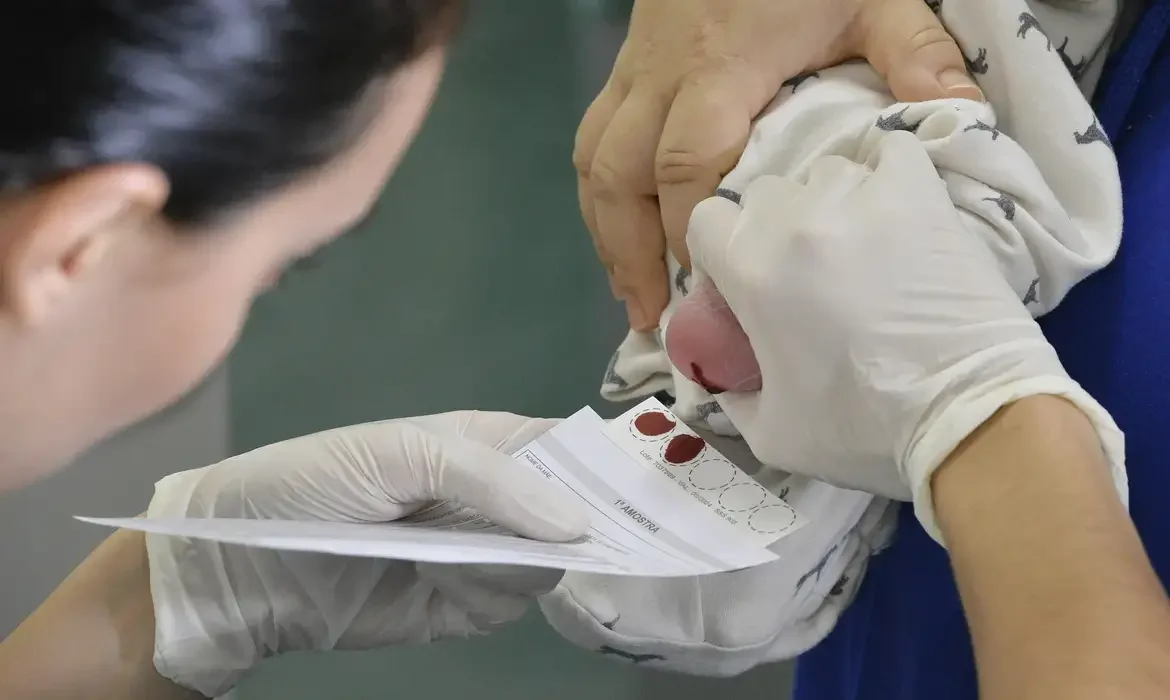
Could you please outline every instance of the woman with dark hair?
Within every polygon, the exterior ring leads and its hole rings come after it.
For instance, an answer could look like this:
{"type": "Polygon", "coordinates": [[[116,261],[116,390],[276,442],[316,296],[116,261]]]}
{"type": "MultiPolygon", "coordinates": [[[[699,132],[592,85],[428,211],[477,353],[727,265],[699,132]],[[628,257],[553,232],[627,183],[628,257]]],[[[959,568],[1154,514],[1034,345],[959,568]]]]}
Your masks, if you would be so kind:
{"type": "MultiPolygon", "coordinates": [[[[0,117],[0,388],[0,489],[11,489],[47,474],[111,432],[162,409],[202,379],[230,350],[252,302],[290,264],[341,234],[368,211],[427,110],[443,68],[444,48],[460,10],[452,0],[185,0],[87,0],[31,3],[0,11],[0,69],[5,95],[0,117]]],[[[220,695],[261,658],[291,649],[357,648],[466,635],[521,615],[534,596],[556,584],[557,572],[434,566],[267,552],[119,532],[102,545],[0,648],[0,698],[174,698],[220,695]]],[[[551,423],[507,414],[464,412],[358,426],[272,446],[205,469],[175,475],[158,483],[150,514],[392,521],[432,499],[457,499],[529,536],[547,539],[573,538],[585,530],[585,514],[506,455],[546,429],[551,423]]]]}

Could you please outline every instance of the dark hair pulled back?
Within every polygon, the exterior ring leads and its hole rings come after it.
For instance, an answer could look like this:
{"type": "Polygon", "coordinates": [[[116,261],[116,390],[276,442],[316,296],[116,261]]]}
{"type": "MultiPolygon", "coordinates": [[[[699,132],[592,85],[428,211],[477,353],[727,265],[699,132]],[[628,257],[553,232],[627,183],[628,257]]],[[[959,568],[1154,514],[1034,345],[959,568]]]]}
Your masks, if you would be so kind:
{"type": "Polygon", "coordinates": [[[173,189],[165,213],[176,223],[197,223],[276,189],[336,156],[362,126],[354,112],[371,85],[444,37],[456,8],[454,0],[38,0],[4,3],[0,23],[0,192],[30,187],[91,166],[124,162],[152,163],[166,173],[173,189]]]}

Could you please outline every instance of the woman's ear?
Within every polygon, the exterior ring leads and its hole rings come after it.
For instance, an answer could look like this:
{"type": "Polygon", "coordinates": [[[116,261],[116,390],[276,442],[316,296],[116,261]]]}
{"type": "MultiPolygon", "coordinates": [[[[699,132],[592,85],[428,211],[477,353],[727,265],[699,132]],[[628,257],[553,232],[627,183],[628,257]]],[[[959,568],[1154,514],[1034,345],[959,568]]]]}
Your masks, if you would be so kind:
{"type": "Polygon", "coordinates": [[[0,307],[23,325],[40,325],[81,287],[83,282],[109,262],[108,255],[113,243],[123,236],[138,233],[161,215],[169,192],[169,184],[164,174],[155,167],[141,164],[119,164],[82,171],[16,196],[8,205],[11,215],[0,216],[0,307]]]}

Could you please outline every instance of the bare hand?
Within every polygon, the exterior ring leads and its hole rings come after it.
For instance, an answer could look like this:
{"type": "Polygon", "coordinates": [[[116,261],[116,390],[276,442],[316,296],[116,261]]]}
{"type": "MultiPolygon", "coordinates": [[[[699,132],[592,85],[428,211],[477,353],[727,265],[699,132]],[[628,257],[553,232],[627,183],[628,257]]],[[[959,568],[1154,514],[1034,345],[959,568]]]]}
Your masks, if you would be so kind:
{"type": "Polygon", "coordinates": [[[685,266],[690,267],[685,241],[688,220],[695,205],[712,193],[743,152],[752,122],[776,94],[786,79],[851,58],[864,57],[885,76],[896,98],[905,102],[953,96],[980,99],[982,94],[967,75],[962,52],[922,0],[636,0],[628,33],[609,81],[588,110],[579,127],[574,155],[582,212],[616,296],[625,300],[631,328],[648,331],[656,326],[669,297],[665,255],[668,249],[685,266]]]}

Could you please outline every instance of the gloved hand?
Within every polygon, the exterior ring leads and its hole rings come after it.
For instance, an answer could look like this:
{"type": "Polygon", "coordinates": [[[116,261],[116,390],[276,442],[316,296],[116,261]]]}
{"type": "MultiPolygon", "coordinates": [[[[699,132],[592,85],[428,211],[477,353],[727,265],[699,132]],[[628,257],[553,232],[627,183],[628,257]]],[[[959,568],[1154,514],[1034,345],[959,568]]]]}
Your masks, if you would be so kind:
{"type": "MultiPolygon", "coordinates": [[[[256,549],[196,540],[151,535],[147,537],[152,592],[156,613],[155,665],[163,676],[213,698],[225,692],[262,658],[292,650],[358,649],[476,634],[521,616],[536,596],[554,588],[563,572],[519,567],[451,566],[256,549]]],[[[435,500],[453,500],[522,535],[545,540],[570,540],[588,530],[587,515],[565,493],[508,455],[550,429],[556,421],[485,412],[458,412],[381,422],[338,429],[270,445],[205,468],[173,475],[159,482],[147,514],[152,517],[215,517],[377,522],[396,520],[435,500]]]]}
{"type": "Polygon", "coordinates": [[[694,212],[688,237],[697,275],[714,283],[747,335],[762,374],[760,391],[720,394],[718,401],[762,463],[843,486],[914,502],[918,517],[937,540],[930,487],[932,473],[968,435],[1006,404],[1033,394],[1057,394],[1076,404],[1094,423],[1113,468],[1118,491],[1126,498],[1122,435],[1109,415],[1068,376],[1034,320],[1003,277],[987,245],[966,230],[920,141],[912,133],[894,132],[885,137],[864,165],[831,155],[815,165],[805,183],[771,175],[749,186],[739,205],[722,197],[705,200],[694,212]]]}
{"type": "Polygon", "coordinates": [[[583,216],[616,295],[625,300],[631,326],[640,332],[655,328],[670,298],[665,257],[667,248],[684,267],[690,267],[684,235],[690,214],[696,203],[712,194],[743,153],[752,121],[778,93],[784,80],[855,57],[865,57],[886,79],[898,101],[918,101],[952,97],[982,99],[980,90],[967,74],[963,54],[923,0],[636,0],[626,38],[609,79],[585,115],[578,130],[573,159],[579,174],[579,195],[583,216]]]}

